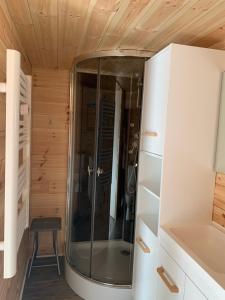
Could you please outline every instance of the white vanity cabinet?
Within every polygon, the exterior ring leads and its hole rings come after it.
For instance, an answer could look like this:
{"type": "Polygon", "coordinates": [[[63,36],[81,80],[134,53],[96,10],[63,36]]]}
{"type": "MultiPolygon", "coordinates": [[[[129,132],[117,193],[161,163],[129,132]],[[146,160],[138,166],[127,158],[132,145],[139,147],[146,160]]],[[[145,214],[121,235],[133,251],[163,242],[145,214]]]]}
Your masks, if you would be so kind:
{"type": "Polygon", "coordinates": [[[158,249],[158,241],[143,221],[139,219],[137,226],[135,246],[135,270],[134,275],[135,289],[135,293],[134,298],[136,299],[147,300],[151,299],[152,300],[156,299],[155,273],[157,257],[158,249]]]}
{"type": "MultiPolygon", "coordinates": [[[[158,260],[157,266],[155,271],[157,272],[156,289],[156,299],[159,300],[183,300],[184,294],[185,277],[185,273],[182,270],[176,263],[167,253],[162,247],[159,247],[158,260]]],[[[193,299],[188,299],[191,300],[193,299]]]]}
{"type": "Polygon", "coordinates": [[[145,66],[144,87],[143,93],[143,97],[146,101],[143,102],[142,127],[142,131],[141,150],[147,151],[159,155],[163,155],[164,129],[165,131],[165,121],[166,105],[168,97],[169,84],[170,68],[170,48],[165,48],[162,52],[160,56],[156,56],[152,59],[146,62],[145,66]]]}
{"type": "Polygon", "coordinates": [[[195,284],[186,276],[185,283],[184,296],[184,300],[207,300],[207,299],[201,292],[195,284]]]}
{"type": "Polygon", "coordinates": [[[158,265],[156,271],[158,274],[156,282],[156,300],[208,300],[202,293],[198,287],[193,283],[185,273],[183,269],[179,266],[175,259],[176,259],[176,253],[174,253],[173,259],[166,251],[161,245],[159,248],[158,265]]]}
{"type": "MultiPolygon", "coordinates": [[[[171,44],[146,62],[144,83],[139,162],[138,167],[138,183],[136,213],[138,218],[143,221],[157,241],[161,238],[159,228],[167,224],[177,224],[208,223],[212,215],[212,201],[214,193],[215,174],[213,170],[214,162],[215,144],[217,132],[218,115],[221,81],[221,75],[225,68],[225,51],[214,50],[175,44],[171,44]]],[[[198,295],[199,290],[194,288],[187,279],[186,274],[179,266],[172,254],[156,247],[156,253],[144,254],[136,242],[134,258],[133,295],[134,300],[194,300],[198,295]],[[178,291],[171,291],[174,287],[178,287],[178,291]]],[[[139,222],[136,222],[136,238],[140,236],[139,222]]],[[[145,243],[151,248],[153,244],[141,236],[145,243]]]]}

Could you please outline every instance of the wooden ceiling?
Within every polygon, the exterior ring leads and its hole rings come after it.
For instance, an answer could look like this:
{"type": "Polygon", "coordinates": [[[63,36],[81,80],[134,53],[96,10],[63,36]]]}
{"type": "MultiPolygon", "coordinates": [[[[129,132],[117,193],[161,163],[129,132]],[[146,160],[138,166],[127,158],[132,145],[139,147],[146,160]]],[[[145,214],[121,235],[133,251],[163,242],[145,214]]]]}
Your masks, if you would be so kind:
{"type": "Polygon", "coordinates": [[[221,49],[225,49],[225,0],[6,0],[7,6],[32,65],[36,67],[70,69],[74,58],[80,55],[106,50],[124,49],[148,50],[153,53],[157,52],[171,42],[221,49]]]}

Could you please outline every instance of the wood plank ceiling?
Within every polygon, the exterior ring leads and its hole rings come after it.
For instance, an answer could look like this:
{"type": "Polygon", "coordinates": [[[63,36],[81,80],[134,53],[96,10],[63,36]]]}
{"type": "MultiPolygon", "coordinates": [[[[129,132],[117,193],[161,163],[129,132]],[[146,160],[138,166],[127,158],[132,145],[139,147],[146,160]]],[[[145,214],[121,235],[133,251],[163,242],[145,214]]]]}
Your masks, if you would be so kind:
{"type": "Polygon", "coordinates": [[[225,0],[219,0],[18,0],[7,0],[8,9],[13,19],[26,51],[33,66],[47,68],[67,68],[71,67],[73,59],[80,55],[104,50],[127,49],[148,50],[155,53],[171,42],[221,49],[225,49],[225,0]]]}

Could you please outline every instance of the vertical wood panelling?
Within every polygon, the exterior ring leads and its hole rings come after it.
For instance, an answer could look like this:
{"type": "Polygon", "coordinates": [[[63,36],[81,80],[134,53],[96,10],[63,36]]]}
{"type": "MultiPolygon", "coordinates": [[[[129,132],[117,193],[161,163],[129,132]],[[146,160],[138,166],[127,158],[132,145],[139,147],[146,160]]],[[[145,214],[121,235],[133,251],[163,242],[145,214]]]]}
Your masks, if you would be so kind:
{"type": "MultiPolygon", "coordinates": [[[[31,218],[38,217],[42,217],[61,216],[63,223],[63,229],[60,234],[60,252],[63,253],[64,243],[64,232],[67,176],[68,131],[69,117],[69,71],[65,71],[33,69],[33,95],[32,118],[32,160],[31,164],[32,168],[31,177],[32,175],[31,194],[31,204],[30,208],[31,218]]],[[[51,235],[42,233],[40,242],[41,255],[52,253],[52,244],[51,235]]]]}
{"type": "MultiPolygon", "coordinates": [[[[18,50],[22,53],[22,61],[23,69],[27,74],[31,73],[31,66],[22,46],[18,36],[14,25],[7,9],[6,2],[2,0],[0,2],[0,81],[6,81],[6,49],[10,48],[18,50]]],[[[22,284],[25,273],[26,264],[28,256],[27,255],[27,239],[28,235],[25,233],[19,251],[18,257],[18,261],[17,274],[11,279],[3,280],[3,252],[0,252],[0,300],[18,300],[19,298],[22,284]]],[[[6,109],[5,96],[2,94],[0,94],[0,240],[4,240],[4,193],[5,161],[5,107],[6,109]]]]}
{"type": "Polygon", "coordinates": [[[59,67],[70,68],[71,66],[71,62],[77,54],[78,47],[80,43],[80,35],[84,26],[85,18],[87,13],[90,0],[75,0],[77,1],[71,0],[59,0],[58,3],[58,31],[59,29],[58,36],[58,63],[59,67]],[[66,50],[67,55],[64,54],[66,50]]]}
{"type": "Polygon", "coordinates": [[[57,45],[58,33],[58,22],[57,13],[58,1],[54,0],[29,0],[27,1],[29,8],[31,17],[35,32],[35,38],[38,44],[41,58],[42,64],[46,68],[50,67],[53,68],[57,67],[58,61],[58,49],[57,45]]]}
{"type": "Polygon", "coordinates": [[[219,173],[217,173],[216,178],[215,187],[214,200],[213,217],[213,221],[224,227],[225,227],[225,174],[219,173]]]}

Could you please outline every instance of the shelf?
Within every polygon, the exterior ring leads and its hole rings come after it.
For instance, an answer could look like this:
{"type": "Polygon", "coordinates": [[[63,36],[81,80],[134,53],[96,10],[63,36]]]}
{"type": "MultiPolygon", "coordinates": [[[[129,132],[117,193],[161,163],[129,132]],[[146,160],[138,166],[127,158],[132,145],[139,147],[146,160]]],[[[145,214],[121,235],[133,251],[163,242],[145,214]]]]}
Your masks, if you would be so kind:
{"type": "Polygon", "coordinates": [[[137,197],[137,215],[148,214],[158,215],[159,213],[159,208],[160,204],[159,197],[153,193],[151,192],[143,186],[141,185],[139,185],[137,197]]]}
{"type": "Polygon", "coordinates": [[[148,192],[152,193],[158,197],[159,198],[160,197],[161,177],[162,158],[161,157],[157,155],[151,154],[148,152],[144,152],[142,151],[139,158],[138,183],[144,187],[148,192]]]}
{"type": "Polygon", "coordinates": [[[147,192],[153,194],[159,201],[160,199],[160,185],[159,187],[158,183],[142,182],[140,182],[139,185],[143,187],[147,192]]]}
{"type": "Polygon", "coordinates": [[[141,148],[140,153],[142,153],[149,156],[162,160],[163,157],[160,155],[150,152],[149,152],[145,150],[142,150],[141,148]]]}
{"type": "Polygon", "coordinates": [[[152,214],[143,214],[139,215],[139,217],[142,221],[150,230],[157,238],[158,235],[158,222],[159,224],[158,220],[158,218],[159,220],[158,215],[152,214]]]}
{"type": "Polygon", "coordinates": [[[157,155],[147,151],[140,151],[139,162],[138,192],[137,197],[137,213],[139,217],[154,235],[157,237],[158,233],[158,226],[159,212],[160,200],[161,178],[162,156],[157,155]]]}

